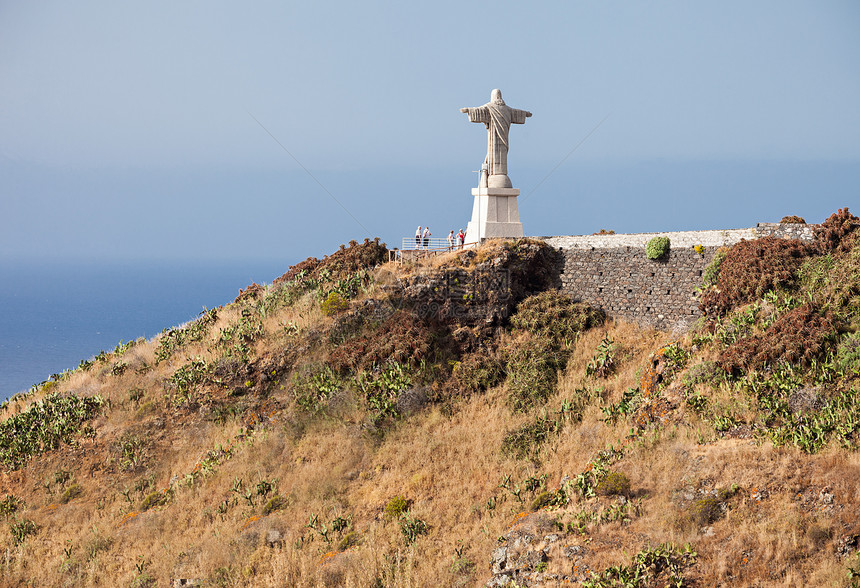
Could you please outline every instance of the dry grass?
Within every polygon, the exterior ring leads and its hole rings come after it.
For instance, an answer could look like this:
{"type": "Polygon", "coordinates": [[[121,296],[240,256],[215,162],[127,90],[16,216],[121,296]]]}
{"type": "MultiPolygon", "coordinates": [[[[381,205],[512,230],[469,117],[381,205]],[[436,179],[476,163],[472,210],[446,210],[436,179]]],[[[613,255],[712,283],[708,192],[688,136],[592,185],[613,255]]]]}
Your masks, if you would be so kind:
{"type": "MultiPolygon", "coordinates": [[[[166,402],[166,382],[176,369],[196,357],[215,362],[221,353],[213,347],[221,330],[238,320],[240,309],[235,304],[221,309],[205,340],[180,350],[167,361],[155,363],[156,338],[85,372],[76,372],[51,388],[64,393],[99,394],[111,400],[110,409],[93,421],[96,439],[40,456],[20,471],[0,471],[0,487],[26,504],[0,527],[0,544],[6,546],[0,565],[4,585],[86,586],[143,585],[148,576],[159,586],[178,578],[206,578],[221,586],[397,586],[482,585],[490,578],[487,558],[513,526],[535,523],[522,517],[534,496],[524,494],[522,503],[500,485],[507,475],[515,483],[544,475],[549,489],[587,469],[600,451],[612,446],[625,452],[611,467],[631,479],[630,499],[639,509],[625,522],[588,523],[587,536],[561,531],[564,545],[582,545],[586,556],[575,564],[555,546],[548,572],[572,574],[574,565],[595,570],[624,563],[638,550],[666,542],[693,544],[700,557],[690,573],[700,585],[765,586],[835,585],[847,577],[837,547],[843,537],[860,534],[855,514],[860,503],[860,457],[833,447],[814,456],[745,439],[717,438],[712,427],[679,405],[663,426],[648,425],[632,436],[630,418],[609,425],[602,409],[638,385],[651,354],[674,340],[667,334],[612,322],[579,335],[553,397],[527,414],[513,414],[507,407],[505,385],[443,405],[432,405],[375,433],[368,425],[368,409],[347,389],[341,409],[312,418],[292,405],[289,373],[280,374],[264,395],[255,390],[237,398],[208,383],[196,391],[193,404],[166,402]],[[541,447],[535,460],[516,460],[501,454],[505,433],[543,413],[553,415],[585,387],[600,389],[575,421],[568,421],[541,447]],[[426,522],[430,531],[407,544],[397,521],[384,517],[385,506],[396,495],[408,500],[410,515],[426,522]],[[704,526],[690,518],[690,504],[709,493],[736,487],[721,517],[704,526]],[[606,377],[586,376],[586,367],[605,337],[614,341],[616,366],[606,377]],[[16,546],[10,523],[17,518],[35,521],[38,532],[16,546]],[[147,494],[166,490],[164,504],[142,511],[147,494]],[[218,404],[237,408],[222,419],[213,419],[205,407],[218,404]],[[264,516],[262,508],[274,493],[284,497],[284,506],[264,516]],[[62,505],[58,498],[70,483],[80,484],[81,494],[62,505]],[[131,438],[140,441],[136,464],[120,450],[131,438]],[[129,366],[120,376],[103,369],[121,358],[129,366]],[[354,532],[354,545],[341,552],[338,545],[347,532],[354,532]],[[219,448],[229,450],[212,461],[211,472],[200,465],[219,448]],[[451,568],[456,559],[473,562],[475,567],[451,568]],[[350,520],[349,529],[333,530],[336,520],[350,520]],[[275,486],[269,493],[256,492],[263,481],[275,486]],[[52,483],[65,470],[70,480],[52,483]]],[[[264,336],[253,344],[253,357],[270,357],[301,344],[307,332],[323,331],[334,319],[323,317],[311,293],[263,318],[264,336]]],[[[573,521],[577,513],[610,508],[615,497],[575,498],[569,505],[537,513],[545,523],[573,521]]],[[[717,408],[752,414],[753,408],[727,389],[709,391],[717,408]]],[[[8,403],[2,416],[7,418],[44,394],[8,403]]],[[[452,264],[457,252],[431,259],[431,264],[452,264]]],[[[311,347],[309,361],[324,361],[326,350],[311,347]]],[[[516,345],[515,336],[502,332],[496,344],[516,345]]],[[[694,361],[713,360],[716,352],[706,349],[694,361]]]]}

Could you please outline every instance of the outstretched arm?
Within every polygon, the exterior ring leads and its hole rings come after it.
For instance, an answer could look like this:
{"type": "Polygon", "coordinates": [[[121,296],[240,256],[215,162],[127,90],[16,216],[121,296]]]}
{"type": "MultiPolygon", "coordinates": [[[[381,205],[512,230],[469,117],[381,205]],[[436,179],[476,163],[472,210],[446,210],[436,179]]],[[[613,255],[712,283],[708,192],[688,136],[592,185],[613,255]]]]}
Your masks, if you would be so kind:
{"type": "Polygon", "coordinates": [[[511,109],[511,122],[517,124],[523,124],[526,118],[532,116],[532,113],[528,111],[517,109],[511,109]]]}
{"type": "Polygon", "coordinates": [[[485,107],[474,107],[472,108],[461,108],[459,112],[466,113],[469,117],[470,122],[477,123],[489,123],[490,119],[489,110],[485,107]]]}

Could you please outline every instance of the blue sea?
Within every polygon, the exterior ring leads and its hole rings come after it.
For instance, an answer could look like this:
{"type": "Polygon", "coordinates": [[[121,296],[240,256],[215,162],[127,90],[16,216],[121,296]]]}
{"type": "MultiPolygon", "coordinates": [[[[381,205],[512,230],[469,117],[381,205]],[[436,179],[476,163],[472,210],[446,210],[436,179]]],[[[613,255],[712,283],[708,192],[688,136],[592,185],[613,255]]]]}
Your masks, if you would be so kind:
{"type": "Polygon", "coordinates": [[[204,308],[212,308],[233,301],[240,290],[253,282],[270,283],[298,260],[280,262],[181,262],[77,263],[0,261],[0,401],[47,379],[53,374],[77,367],[81,360],[91,358],[102,350],[112,351],[118,343],[142,337],[151,338],[163,330],[194,319],[204,308]]]}

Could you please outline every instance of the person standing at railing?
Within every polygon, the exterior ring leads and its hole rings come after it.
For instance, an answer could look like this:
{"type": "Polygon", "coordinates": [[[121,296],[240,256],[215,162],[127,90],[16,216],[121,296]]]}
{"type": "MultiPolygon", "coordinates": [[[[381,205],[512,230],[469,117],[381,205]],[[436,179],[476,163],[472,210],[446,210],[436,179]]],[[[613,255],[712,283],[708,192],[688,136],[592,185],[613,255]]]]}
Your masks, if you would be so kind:
{"type": "Polygon", "coordinates": [[[428,226],[424,228],[424,230],[422,234],[423,240],[423,245],[425,249],[429,248],[429,244],[431,233],[428,226]]]}
{"type": "Polygon", "coordinates": [[[462,228],[461,228],[457,236],[457,240],[459,248],[462,249],[464,244],[465,238],[465,234],[462,228]]]}
{"type": "Polygon", "coordinates": [[[415,249],[419,249],[421,244],[422,228],[423,227],[419,226],[418,227],[415,234],[415,249]]]}
{"type": "Polygon", "coordinates": [[[454,232],[455,231],[451,230],[447,238],[449,252],[450,251],[454,249],[455,241],[455,237],[454,232]]]}

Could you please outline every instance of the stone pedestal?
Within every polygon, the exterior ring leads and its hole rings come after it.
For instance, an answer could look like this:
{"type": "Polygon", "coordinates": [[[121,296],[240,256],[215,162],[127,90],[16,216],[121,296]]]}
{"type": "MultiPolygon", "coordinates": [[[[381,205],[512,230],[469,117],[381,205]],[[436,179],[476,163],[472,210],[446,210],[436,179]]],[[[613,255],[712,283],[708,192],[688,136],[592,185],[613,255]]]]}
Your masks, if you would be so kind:
{"type": "Polygon", "coordinates": [[[521,190],[512,188],[481,187],[472,189],[474,200],[472,216],[472,220],[468,223],[465,242],[468,244],[477,243],[486,238],[516,238],[524,236],[522,224],[519,218],[517,198],[521,190]]]}

